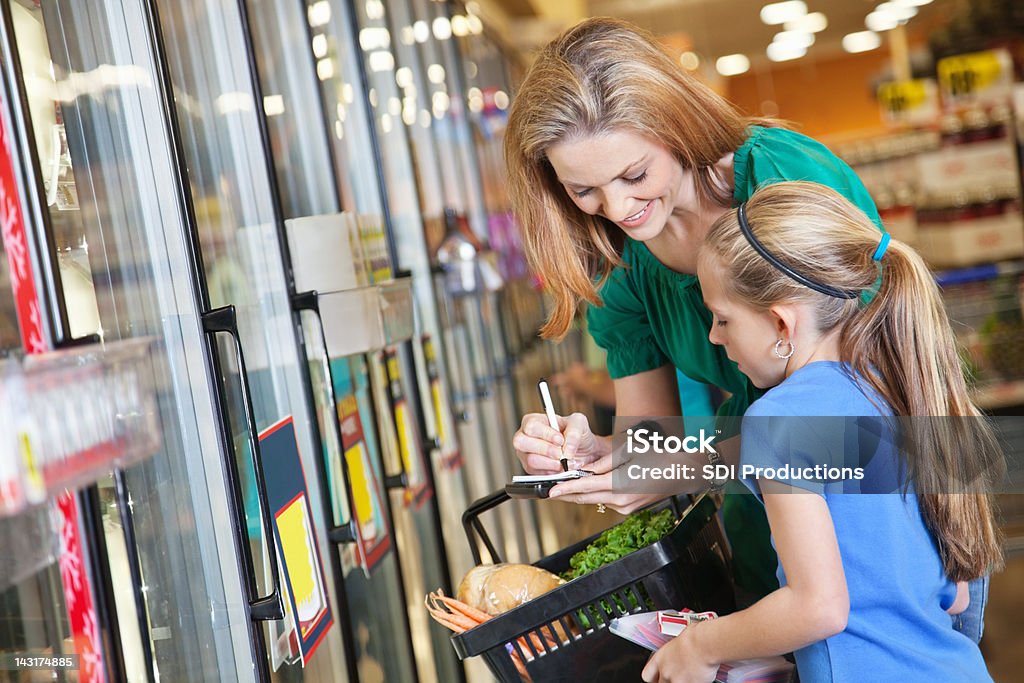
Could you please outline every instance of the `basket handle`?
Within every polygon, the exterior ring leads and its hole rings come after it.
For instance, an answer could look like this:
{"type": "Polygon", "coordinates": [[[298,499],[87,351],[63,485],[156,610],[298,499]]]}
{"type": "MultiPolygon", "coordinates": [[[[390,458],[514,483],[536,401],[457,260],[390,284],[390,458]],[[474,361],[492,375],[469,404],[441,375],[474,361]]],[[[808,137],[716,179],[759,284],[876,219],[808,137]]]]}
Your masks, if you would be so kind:
{"type": "MultiPolygon", "coordinates": [[[[486,548],[493,563],[502,563],[501,557],[479,519],[479,515],[494,508],[512,498],[503,488],[473,502],[462,515],[462,522],[467,539],[475,565],[481,564],[481,558],[478,540],[482,542],[486,548]]],[[[669,496],[670,504],[677,519],[681,516],[683,510],[677,496],[669,496]]],[[[696,497],[689,494],[688,499],[690,505],[694,504],[696,497]]]]}
{"type": "Polygon", "coordinates": [[[481,564],[481,557],[477,537],[482,541],[488,552],[493,563],[502,563],[501,558],[479,519],[479,515],[511,499],[504,489],[500,489],[488,495],[473,502],[462,515],[462,522],[474,561],[476,565],[481,564]]]}

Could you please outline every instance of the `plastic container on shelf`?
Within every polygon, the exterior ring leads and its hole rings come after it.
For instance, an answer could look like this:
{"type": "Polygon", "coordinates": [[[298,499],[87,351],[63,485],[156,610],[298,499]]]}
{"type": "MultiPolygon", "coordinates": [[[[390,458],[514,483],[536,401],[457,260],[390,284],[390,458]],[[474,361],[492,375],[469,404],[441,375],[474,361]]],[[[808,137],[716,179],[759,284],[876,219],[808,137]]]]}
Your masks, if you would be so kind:
{"type": "MultiPolygon", "coordinates": [[[[608,627],[613,618],[636,612],[687,607],[699,611],[713,610],[723,615],[736,609],[728,566],[726,542],[717,519],[715,501],[705,493],[680,513],[675,528],[658,541],[462,633],[451,637],[460,660],[481,655],[493,674],[502,682],[530,680],[534,683],[565,681],[637,680],[651,652],[611,634],[608,627]],[[517,660],[525,673],[521,675],[517,660]]],[[[510,499],[503,489],[473,503],[462,519],[476,562],[480,561],[477,535],[495,563],[501,561],[478,516],[510,499]]],[[[570,557],[596,539],[596,535],[534,563],[539,567],[556,574],[568,570],[570,557]]],[[[678,506],[674,498],[658,507],[678,506]]]]}
{"type": "Polygon", "coordinates": [[[992,184],[953,190],[938,190],[927,195],[927,206],[918,211],[917,249],[933,268],[959,268],[1017,258],[1024,256],[1024,219],[1015,188],[992,184]]]}

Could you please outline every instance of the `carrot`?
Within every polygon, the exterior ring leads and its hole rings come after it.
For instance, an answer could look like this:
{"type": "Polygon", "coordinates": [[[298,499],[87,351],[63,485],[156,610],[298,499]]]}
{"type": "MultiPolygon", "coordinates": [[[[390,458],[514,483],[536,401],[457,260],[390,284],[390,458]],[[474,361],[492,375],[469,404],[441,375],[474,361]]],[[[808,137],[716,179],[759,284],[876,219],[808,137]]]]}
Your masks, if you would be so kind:
{"type": "MultiPolygon", "coordinates": [[[[458,632],[463,632],[477,626],[480,622],[456,609],[446,601],[443,593],[439,589],[437,592],[428,594],[425,598],[425,606],[432,617],[443,625],[458,632]]],[[[460,602],[449,598],[454,603],[460,602]]]]}
{"type": "Polygon", "coordinates": [[[481,610],[456,599],[446,596],[438,589],[439,598],[445,605],[452,609],[460,612],[466,616],[480,623],[489,620],[492,616],[481,610]]]}
{"type": "Polygon", "coordinates": [[[457,633],[463,633],[466,629],[450,621],[439,614],[431,612],[431,616],[435,621],[444,626],[457,633]]]}
{"type": "Polygon", "coordinates": [[[449,613],[447,617],[449,621],[458,625],[466,630],[472,629],[479,625],[479,623],[461,614],[455,613],[449,613]]]}
{"type": "Polygon", "coordinates": [[[530,632],[525,636],[520,637],[518,640],[525,653],[532,658],[531,649],[526,640],[528,636],[531,644],[532,642],[532,648],[537,654],[537,656],[544,654],[549,650],[555,649],[556,645],[550,638],[544,637],[543,639],[534,632],[530,632]],[[545,643],[547,647],[545,650],[545,643]]]}

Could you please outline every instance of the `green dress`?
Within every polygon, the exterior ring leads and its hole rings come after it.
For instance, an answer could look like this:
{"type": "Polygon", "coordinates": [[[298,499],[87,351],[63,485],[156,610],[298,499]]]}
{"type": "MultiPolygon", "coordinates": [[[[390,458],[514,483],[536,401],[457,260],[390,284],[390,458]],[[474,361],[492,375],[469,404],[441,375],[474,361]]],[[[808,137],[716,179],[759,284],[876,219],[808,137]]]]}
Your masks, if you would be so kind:
{"type": "MultiPolygon", "coordinates": [[[[692,379],[722,388],[732,395],[717,411],[720,416],[741,416],[760,393],[728,358],[723,347],[712,345],[708,339],[713,316],[704,305],[697,277],[673,271],[656,259],[644,243],[627,238],[622,255],[624,266],[616,267],[600,291],[604,305],[587,307],[588,327],[598,345],[606,350],[608,369],[612,378],[622,378],[670,364],[692,379]]],[[[852,169],[821,144],[801,134],[786,129],[751,126],[749,138],[734,154],[734,205],[745,202],[756,188],[780,181],[799,180],[815,182],[832,187],[856,204],[881,228],[881,221],[870,195],[852,169]]],[[[722,515],[733,548],[735,577],[739,586],[759,597],[778,587],[775,573],[778,561],[770,544],[768,525],[761,505],[740,486],[736,495],[727,495],[722,515]]],[[[739,431],[737,419],[722,425],[726,437],[739,431]]]]}

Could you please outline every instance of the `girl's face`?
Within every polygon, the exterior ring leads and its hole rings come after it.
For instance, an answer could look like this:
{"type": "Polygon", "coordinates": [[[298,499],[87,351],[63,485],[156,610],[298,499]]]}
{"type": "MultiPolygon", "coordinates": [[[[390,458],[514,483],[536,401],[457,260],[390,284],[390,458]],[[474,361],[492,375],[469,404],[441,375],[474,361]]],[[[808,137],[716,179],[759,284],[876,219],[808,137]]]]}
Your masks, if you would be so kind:
{"type": "Polygon", "coordinates": [[[631,132],[614,131],[605,134],[562,141],[548,148],[547,157],[559,180],[574,203],[587,214],[601,216],[615,223],[632,239],[646,241],[658,237],[674,209],[698,205],[692,176],[667,148],[649,138],[631,132]]]}
{"type": "MultiPolygon", "coordinates": [[[[778,319],[772,312],[759,311],[727,295],[724,286],[721,267],[712,259],[700,258],[698,264],[698,275],[705,304],[714,316],[708,339],[713,343],[724,347],[729,358],[738,364],[738,368],[759,388],[765,389],[778,385],[786,378],[787,361],[778,357],[773,351],[780,336],[778,319]]],[[[783,354],[789,348],[784,344],[782,350],[783,354]]]]}

